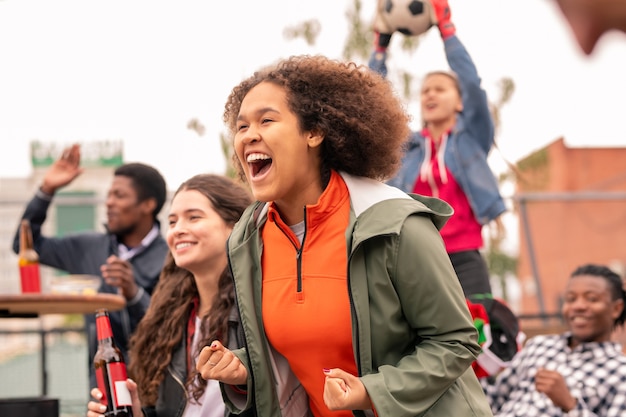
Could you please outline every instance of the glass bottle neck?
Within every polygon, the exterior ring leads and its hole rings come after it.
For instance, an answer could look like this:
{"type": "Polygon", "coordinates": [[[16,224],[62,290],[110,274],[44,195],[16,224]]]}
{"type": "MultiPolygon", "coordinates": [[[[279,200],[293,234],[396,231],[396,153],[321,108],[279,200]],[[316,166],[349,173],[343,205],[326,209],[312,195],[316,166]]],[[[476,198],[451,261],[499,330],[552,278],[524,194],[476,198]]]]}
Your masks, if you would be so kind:
{"type": "Polygon", "coordinates": [[[97,315],[96,320],[96,324],[97,336],[98,342],[103,341],[110,338],[112,343],[112,331],[111,326],[108,315],[104,314],[105,315],[97,315]]]}
{"type": "Polygon", "coordinates": [[[32,235],[29,224],[25,222],[22,222],[20,228],[20,252],[24,252],[28,250],[32,250],[33,248],[32,239],[32,235]]]}

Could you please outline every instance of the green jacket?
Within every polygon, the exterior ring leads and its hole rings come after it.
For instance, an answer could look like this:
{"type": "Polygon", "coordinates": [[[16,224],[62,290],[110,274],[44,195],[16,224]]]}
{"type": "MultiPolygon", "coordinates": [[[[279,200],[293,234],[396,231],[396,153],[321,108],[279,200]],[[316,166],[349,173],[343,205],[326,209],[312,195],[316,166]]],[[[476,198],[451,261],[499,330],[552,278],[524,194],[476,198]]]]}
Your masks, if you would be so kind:
{"type": "MultiPolygon", "coordinates": [[[[349,253],[348,279],[351,298],[354,353],[360,377],[367,390],[379,417],[425,416],[436,417],[492,416],[481,387],[471,367],[480,350],[477,340],[477,333],[470,316],[461,287],[453,269],[438,231],[452,213],[451,207],[441,200],[407,194],[376,181],[342,174],[351,195],[351,217],[346,236],[349,253]]],[[[229,259],[235,281],[236,295],[247,346],[234,352],[248,369],[247,395],[237,394],[230,386],[222,385],[226,404],[236,410],[248,408],[256,404],[258,416],[306,416],[307,398],[297,396],[304,391],[285,365],[284,359],[271,348],[264,335],[261,306],[261,263],[262,243],[259,231],[266,219],[266,209],[264,203],[256,203],[245,212],[231,234],[228,244],[229,259]],[[297,410],[285,411],[287,401],[297,410]]],[[[373,416],[372,412],[354,411],[354,415],[373,416]]]]}

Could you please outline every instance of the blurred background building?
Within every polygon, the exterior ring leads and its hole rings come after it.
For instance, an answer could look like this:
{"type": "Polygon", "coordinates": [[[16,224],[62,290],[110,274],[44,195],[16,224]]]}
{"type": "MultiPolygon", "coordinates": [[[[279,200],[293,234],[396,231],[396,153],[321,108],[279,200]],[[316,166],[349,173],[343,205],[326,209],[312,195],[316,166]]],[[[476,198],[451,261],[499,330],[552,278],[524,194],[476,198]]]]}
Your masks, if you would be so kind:
{"type": "MultiPolygon", "coordinates": [[[[561,138],[517,162],[518,174],[514,199],[519,223],[520,235],[517,275],[520,292],[520,298],[518,314],[536,316],[555,316],[559,314],[566,282],[574,269],[584,263],[594,263],[607,265],[623,277],[626,270],[626,153],[626,147],[582,148],[569,148],[561,138]]],[[[615,337],[624,344],[626,351],[626,333],[620,330],[615,337]]]]}
{"type": "Polygon", "coordinates": [[[516,163],[521,175],[517,180],[516,207],[519,216],[520,238],[517,277],[522,289],[521,313],[533,313],[543,311],[549,313],[558,312],[561,305],[561,293],[572,271],[583,263],[603,263],[623,275],[626,262],[626,153],[626,148],[568,148],[561,138],[516,163]]]}

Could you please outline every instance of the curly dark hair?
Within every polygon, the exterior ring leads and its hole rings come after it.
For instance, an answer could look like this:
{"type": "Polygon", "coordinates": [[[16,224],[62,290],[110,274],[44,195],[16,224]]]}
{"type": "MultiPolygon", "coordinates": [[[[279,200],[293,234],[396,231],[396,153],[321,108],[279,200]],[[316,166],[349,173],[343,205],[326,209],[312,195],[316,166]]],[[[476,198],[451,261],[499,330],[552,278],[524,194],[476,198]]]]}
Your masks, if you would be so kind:
{"type": "MultiPolygon", "coordinates": [[[[177,266],[172,255],[168,252],[158,283],[154,291],[149,308],[130,339],[130,347],[129,376],[137,382],[140,399],[143,406],[154,406],[157,400],[158,388],[164,377],[166,368],[171,361],[173,352],[180,343],[185,334],[194,299],[199,296],[194,276],[188,271],[177,266]]],[[[196,190],[206,196],[213,208],[227,224],[234,225],[252,200],[248,191],[238,183],[224,176],[211,174],[200,174],[189,179],[180,186],[174,195],[185,190],[196,190]]],[[[218,337],[226,346],[228,342],[228,318],[234,303],[234,289],[228,266],[222,273],[218,285],[218,291],[209,312],[201,318],[202,337],[198,344],[199,349],[218,337]]],[[[195,372],[188,376],[186,383],[196,401],[206,389],[206,381],[195,372]]]]}
{"type": "MultiPolygon", "coordinates": [[[[409,115],[389,82],[378,74],[364,66],[349,62],[335,61],[323,56],[312,56],[304,55],[290,57],[272,66],[261,69],[232,89],[225,105],[223,119],[233,139],[236,132],[236,121],[243,100],[250,90],[260,83],[267,82],[285,88],[289,107],[297,117],[301,131],[320,131],[324,136],[321,153],[322,165],[322,178],[328,178],[330,170],[343,171],[349,174],[381,180],[389,179],[400,166],[404,144],[410,136],[409,115]]],[[[240,163],[234,155],[233,160],[241,178],[246,180],[240,163]]]]}

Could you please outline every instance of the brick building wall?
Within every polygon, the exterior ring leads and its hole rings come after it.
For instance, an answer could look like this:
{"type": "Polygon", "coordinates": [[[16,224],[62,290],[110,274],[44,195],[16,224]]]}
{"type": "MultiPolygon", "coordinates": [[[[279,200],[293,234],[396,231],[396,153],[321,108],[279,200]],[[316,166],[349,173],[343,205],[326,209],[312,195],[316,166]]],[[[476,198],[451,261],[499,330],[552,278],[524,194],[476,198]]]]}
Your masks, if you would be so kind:
{"type": "Polygon", "coordinates": [[[515,205],[519,216],[520,240],[519,260],[517,273],[521,289],[521,314],[559,313],[562,292],[571,272],[578,266],[585,263],[598,263],[607,265],[623,276],[626,269],[626,148],[569,148],[561,138],[518,162],[518,168],[521,174],[517,181],[515,205]]]}

